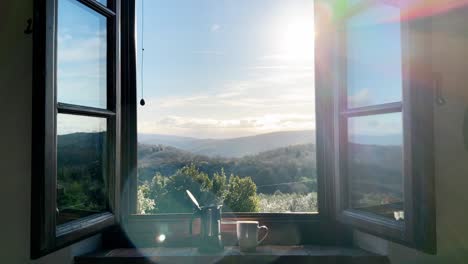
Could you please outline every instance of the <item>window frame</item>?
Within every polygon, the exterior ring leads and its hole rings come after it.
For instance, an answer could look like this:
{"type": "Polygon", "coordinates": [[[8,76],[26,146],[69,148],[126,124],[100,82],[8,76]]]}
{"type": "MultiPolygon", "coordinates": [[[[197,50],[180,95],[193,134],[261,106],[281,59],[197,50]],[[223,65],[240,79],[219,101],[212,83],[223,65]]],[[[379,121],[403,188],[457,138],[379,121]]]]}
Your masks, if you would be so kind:
{"type": "MultiPolygon", "coordinates": [[[[309,244],[332,245],[351,245],[351,232],[335,220],[333,185],[333,164],[329,162],[333,155],[332,142],[329,136],[333,130],[332,123],[327,121],[331,116],[331,103],[327,88],[319,89],[316,84],[316,120],[321,120],[325,125],[316,127],[317,185],[318,213],[223,213],[223,219],[236,220],[254,220],[266,225],[279,225],[277,231],[288,233],[290,226],[298,229],[299,238],[290,239],[285,238],[282,244],[309,244]]],[[[121,221],[123,229],[127,236],[133,239],[132,243],[144,237],[152,237],[152,239],[142,239],[146,242],[137,246],[158,246],[154,239],[158,224],[173,222],[182,223],[192,214],[172,214],[136,215],[137,193],[137,79],[136,65],[137,59],[135,32],[135,6],[128,2],[122,9],[122,24],[126,25],[122,29],[122,63],[123,67],[122,72],[122,172],[121,221]]],[[[267,237],[266,244],[270,242],[267,237]]]]}
{"type": "Polygon", "coordinates": [[[107,108],[103,109],[57,102],[57,89],[56,85],[57,67],[57,22],[58,15],[57,10],[58,0],[48,0],[46,1],[34,1],[34,19],[35,23],[33,39],[34,43],[33,52],[33,79],[34,83],[33,96],[32,170],[31,205],[31,258],[36,259],[85,238],[95,234],[119,222],[119,204],[115,202],[119,194],[120,154],[120,70],[117,63],[120,59],[119,28],[120,0],[109,0],[106,7],[95,0],[75,0],[79,5],[105,17],[107,21],[107,69],[106,74],[107,108]],[[79,116],[107,118],[107,144],[104,166],[107,185],[108,211],[84,217],[61,225],[57,225],[56,213],[57,199],[57,114],[69,114],[79,116]]]}
{"type": "MultiPolygon", "coordinates": [[[[297,240],[284,240],[286,244],[352,245],[351,227],[434,254],[436,249],[435,224],[433,136],[433,85],[431,76],[429,36],[415,37],[409,33],[405,45],[408,53],[404,53],[405,65],[409,77],[403,97],[401,108],[405,110],[404,121],[408,128],[403,143],[411,147],[405,157],[407,178],[405,182],[405,208],[411,208],[410,213],[404,212],[408,225],[402,230],[360,213],[346,211],[339,194],[344,182],[339,172],[338,129],[337,117],[339,101],[336,100],[340,81],[334,70],[340,67],[340,59],[335,52],[341,48],[339,44],[344,37],[337,23],[322,24],[320,10],[316,9],[316,27],[322,28],[315,44],[316,66],[325,61],[330,63],[325,67],[316,67],[316,104],[317,136],[317,174],[319,214],[252,214],[248,213],[224,214],[225,218],[257,220],[268,225],[279,225],[279,231],[288,232],[288,227],[295,227],[303,235],[297,240]],[[412,197],[406,198],[410,192],[412,197]],[[421,78],[427,81],[420,82],[421,78]]],[[[135,20],[135,2],[128,0],[109,0],[108,9],[94,0],[75,0],[106,16],[114,16],[113,24],[108,27],[108,38],[114,38],[113,51],[107,57],[114,59],[108,65],[108,74],[113,74],[113,78],[107,78],[109,87],[115,85],[115,93],[108,92],[112,97],[108,102],[115,102],[115,168],[115,175],[109,182],[111,213],[79,219],[81,226],[57,237],[55,222],[55,177],[51,177],[55,162],[55,139],[55,117],[58,111],[95,116],[110,116],[107,111],[62,104],[55,106],[56,95],[53,88],[55,83],[55,62],[52,58],[55,48],[56,0],[34,1],[34,14],[33,83],[33,107],[31,233],[31,258],[37,258],[97,233],[116,224],[120,224],[129,236],[140,236],[142,232],[151,232],[155,224],[173,221],[179,223],[187,218],[187,214],[177,214],[148,216],[134,215],[136,207],[137,131],[136,121],[137,99],[135,20]],[[140,233],[131,228],[140,225],[140,233]]],[[[416,29],[420,32],[429,32],[428,21],[405,21],[405,26],[408,33],[416,29]]],[[[366,109],[378,112],[383,109],[366,109]]],[[[393,109],[401,106],[387,105],[393,109]]]]}
{"type": "MultiPolygon", "coordinates": [[[[362,231],[432,254],[436,254],[434,165],[433,120],[434,87],[431,67],[430,54],[431,46],[428,34],[420,34],[431,30],[428,21],[412,20],[408,21],[401,19],[402,69],[403,80],[402,87],[402,101],[347,109],[347,88],[346,81],[347,77],[346,24],[348,19],[357,14],[369,2],[364,1],[349,8],[350,12],[344,15],[340,20],[328,25],[329,40],[336,49],[327,51],[333,59],[333,68],[338,70],[334,77],[322,77],[334,79],[330,83],[334,93],[333,98],[334,112],[333,117],[335,129],[333,136],[335,141],[335,174],[336,214],[338,221],[362,231]],[[369,213],[348,208],[348,189],[346,170],[347,153],[346,149],[348,132],[347,127],[347,118],[359,116],[374,116],[387,113],[401,113],[403,128],[403,183],[405,220],[403,224],[369,213]]],[[[392,4],[386,0],[384,4],[392,4]]],[[[371,5],[381,2],[374,1],[371,5]]]]}

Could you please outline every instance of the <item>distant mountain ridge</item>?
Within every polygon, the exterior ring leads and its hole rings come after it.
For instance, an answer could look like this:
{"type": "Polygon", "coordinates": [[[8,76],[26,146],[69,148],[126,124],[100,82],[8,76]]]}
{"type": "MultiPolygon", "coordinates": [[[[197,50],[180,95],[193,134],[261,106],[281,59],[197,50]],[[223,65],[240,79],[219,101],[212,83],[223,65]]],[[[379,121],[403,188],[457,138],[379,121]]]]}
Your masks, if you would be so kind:
{"type": "Polygon", "coordinates": [[[142,144],[172,146],[195,154],[213,157],[218,156],[231,158],[234,157],[242,157],[248,155],[254,155],[265,151],[288,146],[308,144],[315,144],[315,130],[303,130],[301,131],[284,131],[236,138],[224,139],[202,139],[164,135],[152,134],[139,134],[138,142],[142,144]]]}
{"type": "MultiPolygon", "coordinates": [[[[259,141],[268,150],[236,157],[211,156],[199,154],[171,146],[160,144],[138,144],[138,173],[140,182],[150,181],[155,174],[159,173],[165,176],[173,175],[178,169],[193,163],[202,171],[211,175],[224,169],[227,175],[234,174],[243,177],[251,176],[261,193],[272,193],[278,190],[284,193],[304,193],[316,189],[316,149],[314,143],[300,144],[293,144],[289,138],[299,134],[288,132],[286,136],[282,133],[275,133],[250,137],[222,140],[201,140],[202,145],[198,145],[192,142],[190,146],[201,149],[213,146],[213,141],[226,148],[231,144],[239,144],[246,149],[239,149],[246,152],[259,149],[246,147],[247,144],[256,145],[259,141]],[[271,147],[286,144],[290,145],[278,147],[271,147]],[[278,142],[273,140],[284,140],[278,142]]],[[[401,197],[402,175],[402,164],[403,160],[401,145],[396,144],[392,145],[377,144],[373,141],[372,144],[360,144],[352,143],[348,145],[348,155],[349,176],[356,189],[355,195],[358,200],[364,199],[366,195],[376,193],[394,197],[401,197]]],[[[65,187],[75,181],[72,177],[80,176],[80,182],[84,178],[102,179],[103,150],[105,152],[106,140],[105,133],[76,133],[58,136],[57,156],[58,166],[58,178],[65,187]]],[[[169,137],[165,139],[180,143],[191,142],[192,138],[183,138],[169,137]]],[[[83,188],[86,189],[101,184],[101,182],[88,180],[83,188]]],[[[310,133],[304,133],[306,140],[310,138],[310,133]]]]}
{"type": "Polygon", "coordinates": [[[148,182],[158,173],[166,177],[174,174],[181,168],[190,164],[194,164],[203,172],[211,176],[223,170],[229,176],[232,174],[244,177],[250,176],[261,193],[272,193],[279,189],[282,192],[288,193],[292,192],[305,193],[316,190],[316,168],[315,145],[309,144],[290,146],[278,148],[253,155],[249,155],[239,158],[213,157],[191,153],[171,146],[139,144],[138,149],[138,178],[140,182],[148,182]],[[283,184],[296,182],[295,184],[283,184]]]}

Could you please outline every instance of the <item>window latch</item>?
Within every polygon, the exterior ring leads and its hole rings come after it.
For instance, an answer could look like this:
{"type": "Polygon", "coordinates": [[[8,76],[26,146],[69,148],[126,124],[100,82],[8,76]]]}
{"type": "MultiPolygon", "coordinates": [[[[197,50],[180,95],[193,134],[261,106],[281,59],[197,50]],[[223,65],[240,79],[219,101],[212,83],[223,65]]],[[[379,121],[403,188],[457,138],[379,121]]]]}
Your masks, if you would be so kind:
{"type": "Polygon", "coordinates": [[[446,104],[446,100],[443,94],[442,87],[442,78],[440,74],[434,73],[433,74],[433,83],[435,91],[435,96],[436,96],[435,100],[437,104],[437,105],[441,106],[446,104]]]}
{"type": "Polygon", "coordinates": [[[27,26],[25,30],[24,29],[24,33],[28,35],[33,33],[32,25],[33,21],[32,18],[29,18],[27,21],[27,26]]]}

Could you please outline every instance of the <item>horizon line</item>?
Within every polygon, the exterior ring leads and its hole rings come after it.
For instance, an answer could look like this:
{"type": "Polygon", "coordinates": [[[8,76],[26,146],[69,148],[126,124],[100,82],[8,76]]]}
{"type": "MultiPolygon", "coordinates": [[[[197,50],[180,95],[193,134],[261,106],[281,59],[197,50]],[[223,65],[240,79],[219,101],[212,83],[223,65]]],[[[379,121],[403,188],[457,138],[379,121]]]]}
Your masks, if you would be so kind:
{"type": "Polygon", "coordinates": [[[193,139],[202,140],[225,140],[242,138],[251,137],[270,134],[288,132],[299,132],[312,131],[316,131],[316,129],[303,129],[299,130],[284,130],[261,133],[243,136],[231,137],[220,138],[206,137],[200,137],[190,136],[171,134],[151,133],[147,133],[145,132],[141,133],[137,132],[138,135],[157,135],[162,136],[177,137],[193,139]]]}

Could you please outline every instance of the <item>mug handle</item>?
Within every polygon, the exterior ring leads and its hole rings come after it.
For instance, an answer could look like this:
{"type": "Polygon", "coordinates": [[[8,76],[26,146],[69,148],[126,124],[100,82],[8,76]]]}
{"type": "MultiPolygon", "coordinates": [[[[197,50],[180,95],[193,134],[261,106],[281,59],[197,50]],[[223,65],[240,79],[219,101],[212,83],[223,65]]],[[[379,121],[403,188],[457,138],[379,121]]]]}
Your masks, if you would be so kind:
{"type": "Polygon", "coordinates": [[[266,238],[268,236],[269,230],[266,226],[262,225],[264,226],[259,226],[258,229],[265,229],[266,231],[266,232],[262,239],[258,241],[257,240],[257,245],[261,244],[266,238]]]}

